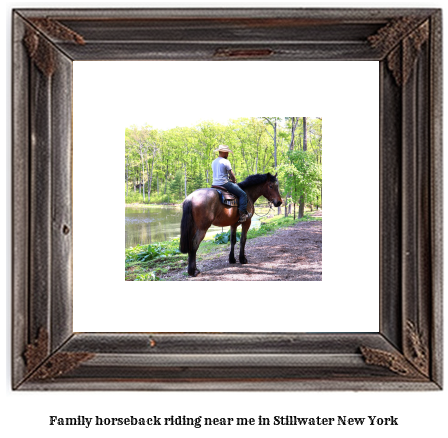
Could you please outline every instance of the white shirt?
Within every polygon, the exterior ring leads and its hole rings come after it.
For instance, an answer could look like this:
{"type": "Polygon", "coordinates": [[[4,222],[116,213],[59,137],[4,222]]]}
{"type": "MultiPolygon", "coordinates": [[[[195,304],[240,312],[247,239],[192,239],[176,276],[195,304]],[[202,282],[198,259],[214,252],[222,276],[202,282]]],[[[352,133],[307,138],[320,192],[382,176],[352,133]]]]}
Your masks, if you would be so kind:
{"type": "Polygon", "coordinates": [[[213,178],[213,185],[221,185],[229,182],[228,176],[228,172],[232,169],[230,162],[226,159],[222,157],[218,157],[212,162],[213,178]]]}

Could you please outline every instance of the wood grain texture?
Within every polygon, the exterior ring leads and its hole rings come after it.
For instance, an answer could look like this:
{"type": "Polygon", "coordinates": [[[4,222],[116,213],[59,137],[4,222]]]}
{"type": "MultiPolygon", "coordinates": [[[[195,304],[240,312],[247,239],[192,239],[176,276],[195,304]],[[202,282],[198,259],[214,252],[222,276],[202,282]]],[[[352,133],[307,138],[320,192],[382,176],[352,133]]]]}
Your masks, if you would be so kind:
{"type": "Polygon", "coordinates": [[[12,291],[13,319],[14,323],[12,331],[13,337],[12,341],[13,349],[12,384],[14,388],[25,377],[26,369],[22,354],[25,350],[29,341],[28,334],[28,321],[30,310],[28,306],[29,274],[29,149],[23,145],[28,145],[29,137],[29,70],[28,57],[22,43],[22,39],[25,31],[25,22],[15,14],[13,24],[13,75],[12,98],[13,102],[12,121],[13,126],[12,139],[12,197],[13,201],[12,210],[12,291]]]}
{"type": "Polygon", "coordinates": [[[283,9],[102,10],[16,10],[14,14],[13,177],[14,196],[13,291],[14,317],[13,388],[28,390],[432,390],[440,389],[442,385],[442,177],[442,122],[441,11],[432,9],[283,9]],[[298,60],[379,60],[380,102],[380,326],[379,333],[334,333],[316,334],[294,333],[73,333],[72,326],[72,216],[72,61],[77,60],[130,59],[135,60],[188,60],[230,62],[234,59],[256,59],[262,56],[265,61],[298,60]],[[51,63],[36,62],[36,49],[43,43],[44,54],[51,63]],[[38,348],[39,333],[48,333],[45,349],[38,348]],[[37,358],[30,370],[25,367],[26,356],[37,358]]]}
{"type": "Polygon", "coordinates": [[[36,64],[30,63],[30,118],[29,122],[30,130],[29,150],[30,162],[30,227],[29,231],[30,241],[30,264],[29,287],[30,322],[29,340],[37,338],[39,331],[42,327],[47,328],[50,305],[51,273],[51,206],[51,138],[52,134],[50,116],[51,118],[51,77],[39,69],[36,64]]]}
{"type": "Polygon", "coordinates": [[[443,129],[442,98],[443,94],[442,55],[442,11],[437,11],[431,16],[429,56],[430,54],[429,77],[430,88],[429,93],[429,120],[430,174],[429,178],[430,190],[430,213],[431,269],[430,275],[431,279],[431,333],[428,334],[431,354],[431,375],[441,386],[443,382],[443,181],[442,177],[443,171],[443,129]]]}
{"type": "Polygon", "coordinates": [[[402,345],[402,331],[401,326],[403,297],[402,292],[402,256],[401,247],[403,239],[402,228],[402,193],[401,182],[403,177],[402,170],[402,121],[401,90],[387,66],[383,60],[380,64],[380,152],[380,204],[379,208],[380,222],[380,312],[380,331],[399,349],[402,345]]]}
{"type": "Polygon", "coordinates": [[[66,85],[73,82],[72,62],[63,54],[57,51],[55,58],[57,67],[52,77],[51,107],[52,111],[51,124],[52,132],[51,195],[52,213],[50,226],[52,259],[51,272],[51,292],[50,311],[51,329],[50,327],[52,351],[57,348],[72,334],[72,327],[73,315],[72,306],[73,295],[66,292],[72,289],[73,250],[72,233],[73,226],[72,219],[73,212],[72,201],[72,116],[72,89],[66,85]]]}

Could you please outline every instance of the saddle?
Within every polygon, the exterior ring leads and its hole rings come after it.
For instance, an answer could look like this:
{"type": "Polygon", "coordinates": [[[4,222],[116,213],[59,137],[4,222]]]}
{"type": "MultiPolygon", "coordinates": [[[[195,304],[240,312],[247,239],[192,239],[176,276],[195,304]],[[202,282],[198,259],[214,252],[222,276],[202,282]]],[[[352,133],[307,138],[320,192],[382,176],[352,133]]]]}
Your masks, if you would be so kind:
{"type": "Polygon", "coordinates": [[[238,199],[235,195],[231,193],[225,188],[221,186],[215,185],[210,186],[215,189],[219,193],[221,201],[224,205],[231,207],[238,206],[238,199]]]}

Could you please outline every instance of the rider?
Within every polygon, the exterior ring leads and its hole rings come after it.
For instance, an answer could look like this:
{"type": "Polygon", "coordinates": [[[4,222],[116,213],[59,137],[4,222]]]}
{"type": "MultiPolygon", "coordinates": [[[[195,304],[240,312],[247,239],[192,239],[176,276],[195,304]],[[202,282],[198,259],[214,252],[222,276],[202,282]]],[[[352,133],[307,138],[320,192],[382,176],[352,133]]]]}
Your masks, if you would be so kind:
{"type": "Polygon", "coordinates": [[[213,176],[213,185],[221,186],[227,189],[231,193],[239,198],[239,209],[240,215],[239,222],[243,222],[251,216],[247,211],[247,194],[235,183],[237,182],[230,163],[227,159],[229,152],[233,152],[225,145],[220,145],[214,152],[219,152],[219,156],[212,162],[213,176]]]}

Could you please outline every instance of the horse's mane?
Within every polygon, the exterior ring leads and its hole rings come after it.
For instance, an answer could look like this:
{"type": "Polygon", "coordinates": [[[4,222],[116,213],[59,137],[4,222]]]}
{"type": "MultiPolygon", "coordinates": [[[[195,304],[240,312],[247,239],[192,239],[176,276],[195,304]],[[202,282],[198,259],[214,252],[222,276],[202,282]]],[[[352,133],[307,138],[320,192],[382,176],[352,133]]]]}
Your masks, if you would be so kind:
{"type": "Polygon", "coordinates": [[[278,181],[277,180],[277,178],[269,173],[265,174],[256,174],[248,176],[245,180],[237,184],[243,190],[251,186],[260,184],[265,183],[268,178],[272,182],[278,181]]]}

